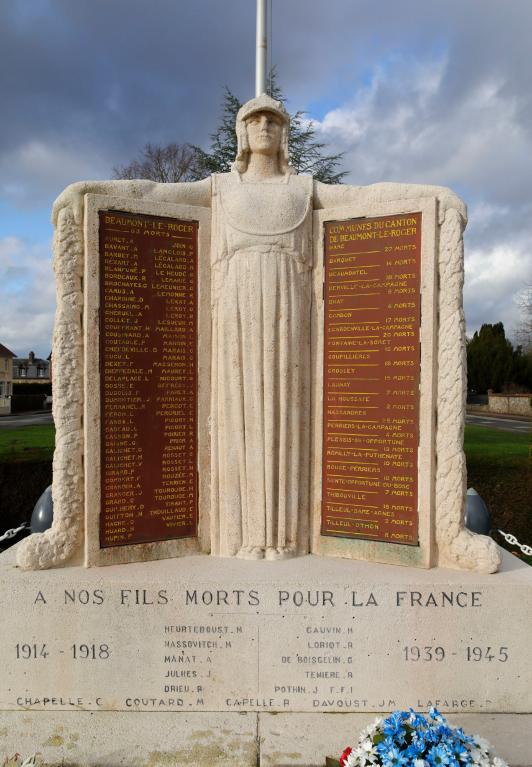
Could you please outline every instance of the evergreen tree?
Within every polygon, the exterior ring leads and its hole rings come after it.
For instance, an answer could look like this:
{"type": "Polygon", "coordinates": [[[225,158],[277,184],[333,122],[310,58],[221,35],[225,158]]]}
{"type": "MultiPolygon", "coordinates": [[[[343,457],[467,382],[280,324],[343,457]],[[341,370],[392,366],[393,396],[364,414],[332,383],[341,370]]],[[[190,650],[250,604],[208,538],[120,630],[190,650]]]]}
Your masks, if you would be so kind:
{"type": "Polygon", "coordinates": [[[521,346],[514,349],[511,343],[506,337],[503,322],[492,324],[483,324],[468,342],[467,349],[468,389],[480,394],[486,393],[488,389],[498,392],[532,388],[532,366],[529,359],[522,353],[521,346]]]}
{"type": "MultiPolygon", "coordinates": [[[[113,169],[113,177],[120,179],[142,178],[165,183],[169,182],[199,180],[215,173],[229,172],[237,154],[237,141],[235,129],[236,117],[242,103],[226,86],[223,97],[220,123],[210,137],[211,141],[210,149],[206,151],[195,145],[181,145],[173,143],[163,147],[156,145],[146,144],[138,159],[125,166],[118,166],[113,169]]],[[[339,183],[347,173],[339,169],[343,153],[325,155],[326,145],[316,139],[316,130],[312,121],[306,120],[303,111],[298,111],[290,117],[289,152],[290,163],[298,173],[312,174],[315,179],[327,183],[339,183]]],[[[274,71],[270,78],[271,97],[284,102],[285,98],[277,85],[274,71]]]]}
{"type": "Polygon", "coordinates": [[[213,173],[221,173],[229,171],[236,157],[237,151],[237,140],[235,128],[237,114],[242,104],[226,86],[222,103],[222,112],[220,122],[214,133],[210,135],[211,141],[210,153],[197,146],[192,146],[197,158],[196,179],[202,179],[213,173]]]}
{"type": "MultiPolygon", "coordinates": [[[[344,153],[325,155],[326,144],[316,139],[316,130],[312,121],[306,120],[302,111],[298,111],[290,116],[289,151],[289,159],[296,172],[311,174],[316,179],[325,183],[339,183],[345,176],[347,172],[338,170],[344,153]]],[[[237,142],[235,128],[237,113],[243,103],[226,87],[222,104],[222,113],[219,126],[211,136],[211,144],[210,151],[205,151],[195,145],[193,148],[197,154],[196,179],[204,178],[212,173],[229,172],[237,152],[237,142]]],[[[285,98],[276,82],[274,71],[270,78],[270,95],[277,100],[285,103],[285,98]]]]}

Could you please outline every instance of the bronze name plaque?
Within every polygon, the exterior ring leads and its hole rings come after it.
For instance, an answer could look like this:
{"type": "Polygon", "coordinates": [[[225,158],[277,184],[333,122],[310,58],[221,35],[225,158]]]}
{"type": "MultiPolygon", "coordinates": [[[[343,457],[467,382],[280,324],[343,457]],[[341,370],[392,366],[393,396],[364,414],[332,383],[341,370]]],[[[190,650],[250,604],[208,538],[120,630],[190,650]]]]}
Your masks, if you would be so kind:
{"type": "Polygon", "coordinates": [[[99,211],[101,438],[101,483],[100,544],[101,548],[197,536],[197,348],[198,222],[113,211],[99,211]]]}
{"type": "Polygon", "coordinates": [[[324,364],[322,504],[322,535],[328,535],[414,545],[418,544],[418,447],[419,437],[421,213],[325,222],[324,364]]]}

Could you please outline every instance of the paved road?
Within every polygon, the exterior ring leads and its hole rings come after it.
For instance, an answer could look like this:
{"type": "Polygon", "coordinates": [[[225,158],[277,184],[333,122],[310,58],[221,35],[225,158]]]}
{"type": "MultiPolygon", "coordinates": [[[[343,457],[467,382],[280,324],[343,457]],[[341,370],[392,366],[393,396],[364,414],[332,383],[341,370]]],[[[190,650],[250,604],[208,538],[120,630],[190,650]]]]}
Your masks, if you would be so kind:
{"type": "MultiPolygon", "coordinates": [[[[530,433],[532,430],[532,421],[524,419],[506,419],[502,417],[485,415],[471,414],[466,414],[466,424],[473,424],[516,433],[530,433]]],[[[52,412],[41,412],[0,417],[0,429],[5,428],[11,429],[25,426],[49,424],[53,423],[52,412]]]]}
{"type": "Polygon", "coordinates": [[[0,428],[11,429],[32,425],[41,425],[54,423],[53,422],[52,412],[39,412],[35,413],[25,413],[17,415],[13,415],[0,417],[0,428]]]}
{"type": "Polygon", "coordinates": [[[466,414],[466,424],[476,425],[516,433],[526,434],[532,432],[532,421],[524,419],[512,419],[496,416],[473,414],[466,414]]]}

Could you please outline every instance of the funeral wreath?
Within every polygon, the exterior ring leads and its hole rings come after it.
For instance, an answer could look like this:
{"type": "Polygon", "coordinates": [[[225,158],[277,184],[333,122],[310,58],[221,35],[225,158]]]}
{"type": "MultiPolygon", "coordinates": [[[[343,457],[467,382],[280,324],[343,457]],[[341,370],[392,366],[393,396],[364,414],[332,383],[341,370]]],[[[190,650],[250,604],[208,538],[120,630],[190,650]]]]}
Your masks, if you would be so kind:
{"type": "Polygon", "coordinates": [[[468,735],[460,728],[453,728],[436,709],[431,708],[427,717],[412,710],[394,712],[386,718],[379,718],[361,732],[357,745],[344,750],[339,760],[341,767],[507,767],[506,762],[494,755],[490,745],[482,737],[468,735]]]}

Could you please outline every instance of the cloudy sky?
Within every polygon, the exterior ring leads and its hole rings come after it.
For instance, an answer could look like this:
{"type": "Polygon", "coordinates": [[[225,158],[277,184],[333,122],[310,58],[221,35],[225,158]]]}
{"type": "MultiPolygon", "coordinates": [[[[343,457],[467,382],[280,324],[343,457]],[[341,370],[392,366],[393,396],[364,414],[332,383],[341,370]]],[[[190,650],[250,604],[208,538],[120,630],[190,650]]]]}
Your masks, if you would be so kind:
{"type": "MultiPolygon", "coordinates": [[[[520,0],[273,0],[273,61],[290,110],[305,109],[333,151],[345,151],[346,182],[363,185],[383,180],[442,184],[454,188],[469,204],[470,222],[467,230],[465,308],[469,334],[485,322],[503,321],[510,334],[518,324],[517,296],[532,279],[532,57],[530,53],[532,1],[520,0]]],[[[227,85],[242,101],[253,96],[255,0],[4,0],[0,4],[0,302],[0,341],[20,356],[31,350],[44,357],[50,352],[54,299],[49,214],[53,200],[70,181],[111,177],[113,166],[128,163],[146,143],[192,142],[206,146],[217,123],[223,87],[227,85]]]]}

